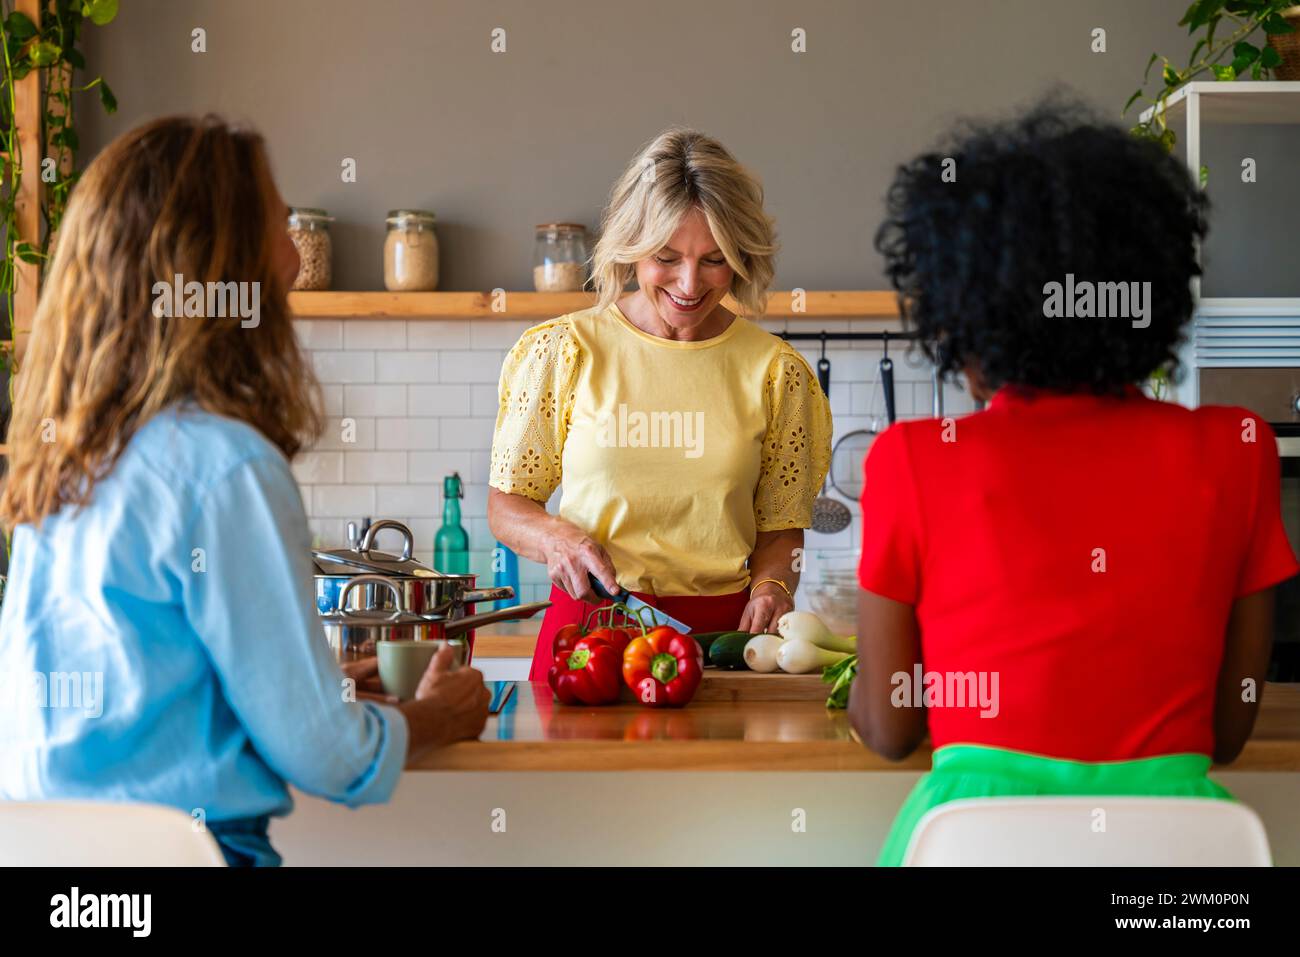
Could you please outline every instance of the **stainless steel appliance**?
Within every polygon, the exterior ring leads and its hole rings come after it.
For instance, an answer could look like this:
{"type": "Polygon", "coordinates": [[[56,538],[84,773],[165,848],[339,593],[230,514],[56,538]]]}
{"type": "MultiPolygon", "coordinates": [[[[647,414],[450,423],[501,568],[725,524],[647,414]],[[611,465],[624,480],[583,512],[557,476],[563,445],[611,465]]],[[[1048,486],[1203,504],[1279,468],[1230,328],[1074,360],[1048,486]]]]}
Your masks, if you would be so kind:
{"type": "MultiPolygon", "coordinates": [[[[1284,524],[1293,551],[1300,555],[1300,368],[1233,367],[1198,369],[1199,398],[1201,405],[1235,405],[1249,409],[1268,422],[1276,434],[1280,460],[1281,506],[1284,524]]],[[[1275,639],[1268,677],[1270,681],[1300,681],[1300,575],[1279,584],[1276,590],[1275,639]]]]}

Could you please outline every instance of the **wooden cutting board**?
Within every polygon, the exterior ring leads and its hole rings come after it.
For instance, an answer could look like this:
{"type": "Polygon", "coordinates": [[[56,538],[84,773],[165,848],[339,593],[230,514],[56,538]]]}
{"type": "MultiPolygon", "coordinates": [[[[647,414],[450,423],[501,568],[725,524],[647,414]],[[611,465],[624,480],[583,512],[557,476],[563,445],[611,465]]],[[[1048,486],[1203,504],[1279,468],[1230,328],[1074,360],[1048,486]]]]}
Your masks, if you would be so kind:
{"type": "MultiPolygon", "coordinates": [[[[728,671],[707,667],[704,671],[703,681],[692,701],[736,702],[749,701],[815,700],[826,701],[832,685],[822,682],[820,672],[804,675],[791,675],[779,672],[766,674],[750,671],[728,671]]],[[[622,700],[635,701],[634,692],[624,687],[622,700]]]]}

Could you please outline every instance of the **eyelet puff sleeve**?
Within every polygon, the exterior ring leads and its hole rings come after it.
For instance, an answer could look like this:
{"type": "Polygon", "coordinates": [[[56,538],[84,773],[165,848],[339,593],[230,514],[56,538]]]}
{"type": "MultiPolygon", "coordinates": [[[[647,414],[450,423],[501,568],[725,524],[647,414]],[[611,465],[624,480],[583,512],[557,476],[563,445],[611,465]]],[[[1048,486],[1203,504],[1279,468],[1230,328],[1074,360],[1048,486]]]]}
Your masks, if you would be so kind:
{"type": "Polygon", "coordinates": [[[583,355],[565,318],[561,318],[534,326],[525,332],[506,356],[499,381],[499,405],[491,454],[489,485],[503,492],[521,495],[545,504],[562,479],[562,455],[583,355]]]}
{"type": "Polygon", "coordinates": [[[807,361],[792,347],[784,342],[768,372],[766,384],[769,419],[762,450],[759,480],[755,496],[755,515],[759,532],[811,527],[813,505],[827,474],[831,457],[832,419],[829,403],[807,361]]]}

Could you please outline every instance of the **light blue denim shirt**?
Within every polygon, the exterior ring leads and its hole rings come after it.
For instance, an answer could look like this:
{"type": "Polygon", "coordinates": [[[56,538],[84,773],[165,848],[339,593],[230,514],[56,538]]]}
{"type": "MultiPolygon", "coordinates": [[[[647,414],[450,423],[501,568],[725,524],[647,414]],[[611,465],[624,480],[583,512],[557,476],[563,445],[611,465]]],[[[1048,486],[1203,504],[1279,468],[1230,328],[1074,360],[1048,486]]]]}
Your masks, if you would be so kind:
{"type": "Polygon", "coordinates": [[[65,508],[36,528],[24,524],[14,531],[11,573],[0,617],[0,796],[8,800],[83,799],[161,803],[202,815],[214,822],[290,812],[287,782],[308,793],[353,806],[387,800],[395,789],[405,760],[408,732],[404,717],[394,709],[350,699],[314,608],[309,530],[299,491],[285,457],[262,434],[246,424],[184,406],[158,415],[141,428],[83,509],[65,508]]]}

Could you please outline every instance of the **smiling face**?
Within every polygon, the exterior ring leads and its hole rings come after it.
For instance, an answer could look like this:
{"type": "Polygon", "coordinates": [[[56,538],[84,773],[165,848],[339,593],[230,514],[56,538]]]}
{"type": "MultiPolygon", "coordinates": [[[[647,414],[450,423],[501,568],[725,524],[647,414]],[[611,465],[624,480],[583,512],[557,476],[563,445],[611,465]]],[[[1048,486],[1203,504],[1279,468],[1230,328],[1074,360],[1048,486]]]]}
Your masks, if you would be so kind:
{"type": "Polygon", "coordinates": [[[667,244],[649,257],[636,263],[636,275],[641,293],[661,322],[676,330],[689,330],[707,320],[729,290],[734,273],[715,241],[704,214],[697,208],[686,214],[667,244]]]}

